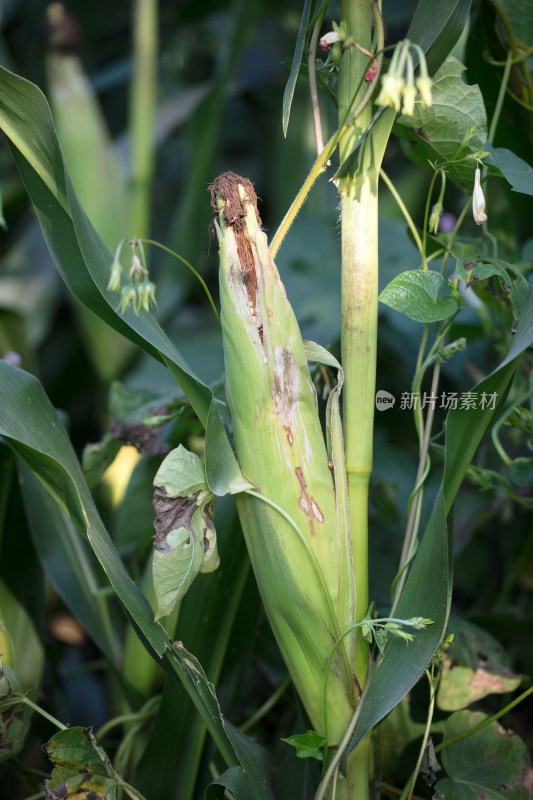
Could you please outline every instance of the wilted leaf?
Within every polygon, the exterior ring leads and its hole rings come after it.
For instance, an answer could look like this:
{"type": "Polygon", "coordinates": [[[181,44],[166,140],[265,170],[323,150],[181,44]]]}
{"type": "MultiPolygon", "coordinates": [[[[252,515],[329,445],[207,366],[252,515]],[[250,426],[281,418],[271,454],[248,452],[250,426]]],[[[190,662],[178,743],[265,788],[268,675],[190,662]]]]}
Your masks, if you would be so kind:
{"type": "Polygon", "coordinates": [[[439,298],[440,293],[445,283],[444,278],[436,271],[410,270],[402,273],[392,280],[381,293],[378,299],[386,305],[418,322],[429,323],[445,319],[453,314],[457,308],[455,300],[450,296],[439,298]]]}
{"type": "MultiPolygon", "coordinates": [[[[442,751],[442,763],[449,777],[436,782],[434,800],[479,800],[484,797],[488,800],[527,800],[531,795],[531,788],[533,784],[533,774],[525,743],[514,732],[504,730],[497,722],[456,742],[451,744],[442,751]]],[[[444,740],[450,739],[479,724],[487,718],[485,714],[461,711],[452,715],[446,722],[444,740]]]]}
{"type": "Polygon", "coordinates": [[[53,764],[51,778],[45,781],[46,800],[69,800],[74,797],[78,800],[115,800],[118,778],[104,750],[97,743],[92,733],[92,728],[73,727],[55,734],[43,747],[53,764]]]}
{"type": "Polygon", "coordinates": [[[463,620],[454,619],[450,622],[449,629],[454,635],[454,639],[446,654],[442,676],[437,695],[437,706],[443,710],[452,711],[462,709],[490,694],[500,694],[512,691],[517,688],[522,678],[511,671],[508,657],[504,649],[496,639],[479,627],[463,620]]]}
{"type": "Polygon", "coordinates": [[[437,780],[439,772],[441,772],[440,765],[436,757],[432,739],[430,737],[423,755],[420,772],[425,783],[430,787],[434,785],[437,780]]]}
{"type": "Polygon", "coordinates": [[[204,463],[181,445],[169,454],[158,471],[154,480],[154,507],[156,514],[154,525],[157,532],[154,538],[153,578],[158,604],[156,619],[171,613],[176,604],[184,595],[199,572],[212,572],[219,564],[212,510],[214,496],[207,485],[204,463]]]}
{"type": "Polygon", "coordinates": [[[32,709],[22,701],[16,702],[17,695],[22,696],[22,690],[15,671],[0,660],[0,762],[8,759],[15,755],[22,749],[29,726],[32,709]]]}
{"type": "MultiPolygon", "coordinates": [[[[403,137],[404,150],[415,162],[427,167],[429,162],[443,162],[453,160],[460,148],[461,159],[468,155],[483,150],[487,136],[487,117],[482,95],[477,85],[470,86],[461,78],[465,67],[454,56],[449,56],[434,76],[432,107],[422,108],[420,101],[415,102],[414,116],[402,116],[398,119],[396,128],[399,135],[403,137]]],[[[467,193],[473,191],[475,164],[471,161],[462,162],[447,166],[449,177],[467,193]]]]}

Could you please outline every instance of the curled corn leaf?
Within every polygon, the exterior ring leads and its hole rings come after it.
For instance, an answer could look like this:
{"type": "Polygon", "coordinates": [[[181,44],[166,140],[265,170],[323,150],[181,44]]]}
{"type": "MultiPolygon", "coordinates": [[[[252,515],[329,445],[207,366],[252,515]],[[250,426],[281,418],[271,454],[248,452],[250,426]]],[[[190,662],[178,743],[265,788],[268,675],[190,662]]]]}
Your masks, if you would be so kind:
{"type": "Polygon", "coordinates": [[[166,457],[155,477],[154,506],[156,517],[154,524],[156,531],[154,538],[153,578],[158,605],[156,619],[171,613],[177,603],[184,595],[194,579],[201,572],[215,571],[219,563],[212,509],[214,497],[207,484],[204,465],[198,457],[180,445],[166,457]]]}

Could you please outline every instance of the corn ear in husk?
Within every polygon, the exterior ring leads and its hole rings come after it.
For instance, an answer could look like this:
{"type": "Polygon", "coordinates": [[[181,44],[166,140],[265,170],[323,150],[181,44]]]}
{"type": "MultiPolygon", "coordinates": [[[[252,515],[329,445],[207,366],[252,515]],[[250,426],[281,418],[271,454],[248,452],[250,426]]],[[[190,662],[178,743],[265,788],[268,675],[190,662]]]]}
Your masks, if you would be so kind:
{"type": "Polygon", "coordinates": [[[231,415],[237,459],[244,476],[257,488],[254,496],[244,492],[235,498],[254,571],[269,620],[294,682],[313,725],[333,745],[340,741],[352,714],[358,691],[353,673],[354,634],[344,637],[333,657],[327,685],[326,709],[323,702],[327,663],[338,639],[354,624],[353,566],[346,511],[338,509],[334,481],[320,424],[314,387],[311,379],[300,331],[276,268],[269,255],[266,236],[261,230],[252,183],[231,173],[225,173],[211,187],[213,206],[219,210],[220,294],[228,404],[231,415]]]}

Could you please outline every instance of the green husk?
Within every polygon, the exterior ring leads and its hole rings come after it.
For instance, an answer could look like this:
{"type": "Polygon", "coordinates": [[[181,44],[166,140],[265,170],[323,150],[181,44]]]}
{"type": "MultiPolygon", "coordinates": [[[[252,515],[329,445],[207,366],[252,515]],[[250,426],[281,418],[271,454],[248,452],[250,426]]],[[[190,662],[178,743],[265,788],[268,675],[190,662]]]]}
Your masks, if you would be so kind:
{"type": "MultiPolygon", "coordinates": [[[[221,208],[219,234],[221,315],[227,383],[227,397],[232,421],[236,453],[243,474],[266,500],[244,493],[237,496],[237,507],[255,574],[269,620],[294,682],[316,731],[327,736],[329,744],[338,744],[351,717],[358,692],[353,673],[354,635],[345,636],[333,659],[327,690],[327,728],[325,732],[323,695],[326,665],[338,638],[355,623],[353,567],[344,493],[342,509],[337,509],[335,487],[317,409],[316,394],[310,376],[300,331],[275,265],[270,258],[265,234],[261,230],[252,183],[231,173],[225,173],[211,187],[214,208],[221,208]]],[[[344,475],[340,463],[334,474],[344,475]]],[[[336,462],[344,457],[337,449],[336,462]]]]}

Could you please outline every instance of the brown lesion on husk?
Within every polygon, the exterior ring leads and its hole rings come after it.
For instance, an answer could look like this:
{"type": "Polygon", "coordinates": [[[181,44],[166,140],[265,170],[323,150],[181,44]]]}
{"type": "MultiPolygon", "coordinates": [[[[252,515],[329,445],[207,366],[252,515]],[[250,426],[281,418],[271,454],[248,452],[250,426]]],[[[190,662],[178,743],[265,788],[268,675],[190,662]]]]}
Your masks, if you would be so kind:
{"type": "Polygon", "coordinates": [[[295,472],[299,482],[301,494],[298,503],[302,510],[309,519],[309,523],[311,535],[315,536],[315,520],[322,524],[324,521],[324,517],[322,512],[315,500],[307,493],[307,487],[304,474],[301,467],[296,467],[295,472]]]}
{"type": "MultiPolygon", "coordinates": [[[[257,196],[251,181],[230,171],[219,176],[208,188],[211,195],[211,205],[215,212],[219,214],[219,197],[224,200],[223,216],[225,225],[232,228],[234,232],[239,260],[242,270],[242,278],[247,291],[251,316],[255,318],[255,312],[258,288],[254,257],[251,244],[246,232],[246,211],[245,203],[251,203],[254,209],[259,227],[261,227],[262,223],[257,206],[257,196]],[[242,199],[239,190],[239,186],[243,187],[246,197],[242,199]]],[[[262,342],[262,327],[257,328],[262,342]]]]}
{"type": "Polygon", "coordinates": [[[277,413],[284,427],[289,445],[293,446],[294,438],[292,429],[294,424],[294,409],[299,399],[299,379],[298,368],[293,353],[287,348],[276,346],[274,353],[274,369],[272,395],[276,408],[277,413]]]}

